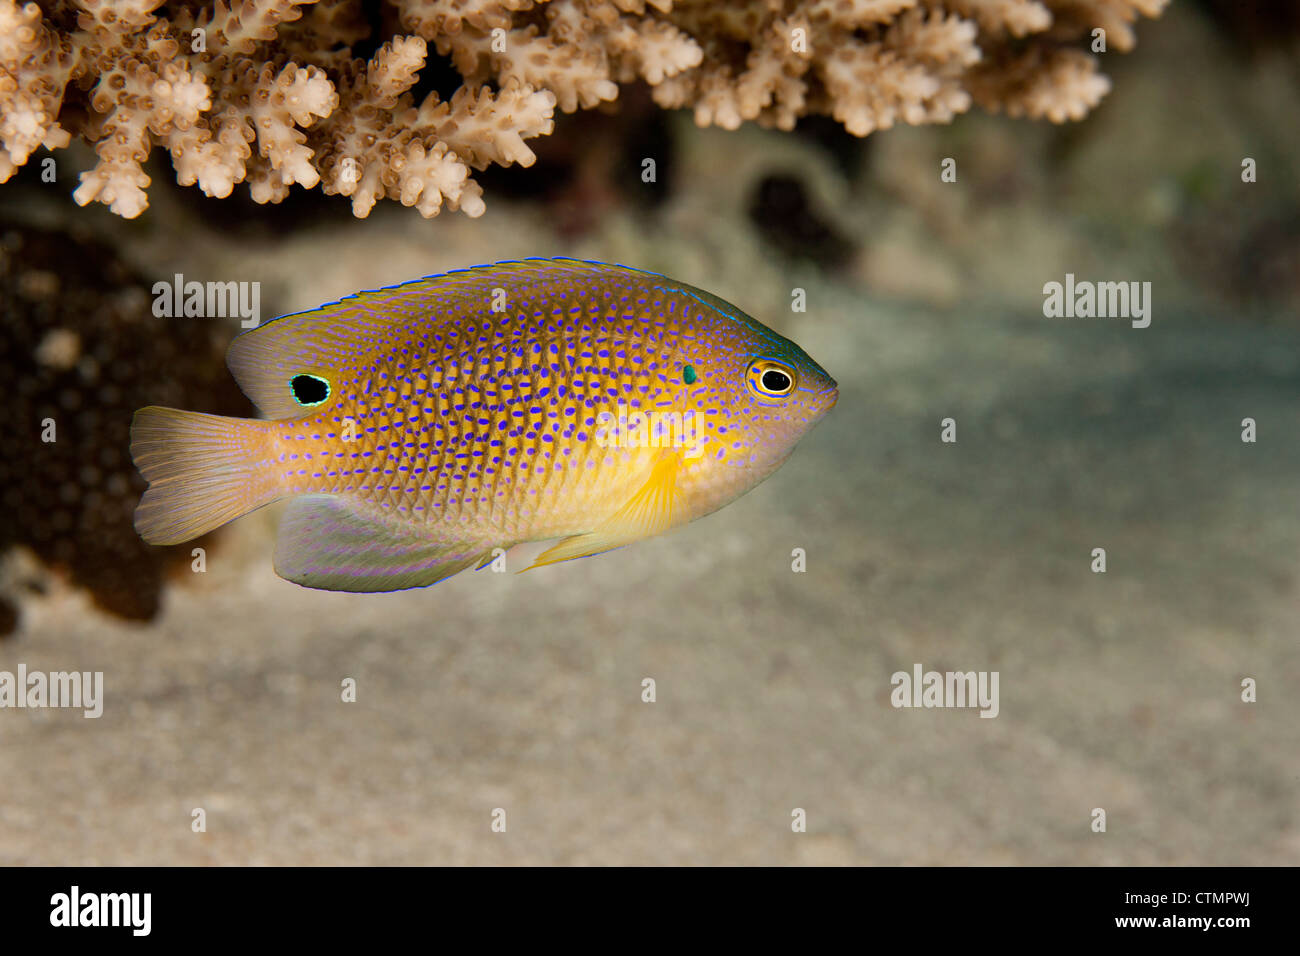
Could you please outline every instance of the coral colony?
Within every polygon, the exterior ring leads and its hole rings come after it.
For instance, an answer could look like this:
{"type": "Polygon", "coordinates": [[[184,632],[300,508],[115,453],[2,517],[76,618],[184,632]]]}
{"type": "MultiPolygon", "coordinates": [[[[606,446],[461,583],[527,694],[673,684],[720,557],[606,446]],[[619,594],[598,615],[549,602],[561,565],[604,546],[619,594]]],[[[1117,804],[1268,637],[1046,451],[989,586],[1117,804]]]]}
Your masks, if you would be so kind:
{"type": "Polygon", "coordinates": [[[394,0],[377,19],[393,31],[368,61],[352,56],[353,46],[378,44],[361,0],[248,0],[230,5],[140,0],[0,0],[0,178],[5,181],[42,146],[55,151],[75,136],[95,145],[99,162],[81,175],[76,201],[104,203],[121,216],[137,217],[148,205],[145,163],[154,145],[168,150],[179,183],[222,198],[244,182],[257,202],[279,202],[294,184],[352,198],[353,214],[364,218],[380,198],[396,199],[430,218],[446,206],[476,217],[486,208],[470,169],[535,161],[526,140],[553,132],[554,110],[570,112],[617,100],[622,85],[644,80],[660,107],[692,109],[696,123],[733,128],[748,120],[788,131],[805,114],[828,114],[858,137],[894,125],[946,122],[972,106],[1061,123],[1084,116],[1110,89],[1095,54],[1132,48],[1135,17],[1158,15],[1168,0],[556,0],[394,0]],[[449,60],[464,81],[448,101],[431,92],[418,104],[411,92],[432,52],[449,60]]]}
{"type": "MultiPolygon", "coordinates": [[[[43,563],[65,570],[75,582],[88,590],[98,607],[126,618],[148,620],[157,612],[166,571],[191,561],[190,548],[169,552],[147,546],[132,532],[132,513],[144,486],[128,456],[130,414],[147,401],[194,403],[231,415],[247,414],[251,410],[219,360],[227,335],[218,323],[170,322],[148,304],[147,281],[104,244],[69,233],[8,226],[0,236],[0,379],[6,384],[6,401],[0,404],[0,432],[18,443],[0,457],[0,555],[17,545],[31,550],[43,563]]],[[[14,582],[0,580],[0,635],[17,626],[14,582]]]]}

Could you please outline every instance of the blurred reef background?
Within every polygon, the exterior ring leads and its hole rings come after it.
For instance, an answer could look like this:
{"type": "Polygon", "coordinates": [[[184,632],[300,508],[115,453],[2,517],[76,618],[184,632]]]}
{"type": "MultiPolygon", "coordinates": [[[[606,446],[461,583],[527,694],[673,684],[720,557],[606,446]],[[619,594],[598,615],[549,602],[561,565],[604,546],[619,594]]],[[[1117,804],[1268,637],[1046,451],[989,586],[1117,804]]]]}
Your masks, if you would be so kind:
{"type": "Polygon", "coordinates": [[[0,3],[0,62],[34,69],[0,91],[8,180],[0,189],[0,370],[9,388],[0,423],[16,444],[0,461],[0,669],[104,671],[105,713],[0,710],[0,863],[1294,864],[1300,861],[1300,509],[1300,22],[1293,5],[1200,0],[1160,3],[871,0],[737,5],[634,3],[165,4],[73,5],[0,3]],[[841,401],[772,479],[720,512],[659,540],[526,575],[466,573],[429,589],[375,597],[303,591],[271,571],[274,507],[208,536],[205,573],[191,572],[191,546],[146,548],[129,527],[140,484],[125,450],[131,410],[147,403],[247,415],[222,358],[238,320],[154,317],[151,286],[171,279],[260,282],[263,319],[447,268],[552,254],[614,261],[662,272],[720,295],[799,343],[840,381],[841,401]],[[925,669],[1000,671],[1001,715],[890,707],[891,673],[925,669]],[[1043,283],[1077,278],[1152,282],[1153,323],[1043,317],[1043,283]],[[284,124],[240,126],[239,110],[262,93],[288,110],[284,124]],[[496,28],[537,47],[541,59],[493,53],[496,28]],[[806,21],[813,52],[790,60],[778,42],[806,21]],[[177,53],[194,24],[213,28],[208,56],[177,53]],[[164,81],[173,104],[104,97],[153,94],[164,81]],[[1089,29],[1102,24],[1111,49],[1092,54],[1089,29]],[[808,833],[790,833],[792,808],[808,810],[808,833]],[[940,419],[956,419],[958,442],[940,443],[940,419]],[[1107,548],[1108,572],[1090,572],[1094,547],[1107,548]],[[508,833],[490,831],[494,807],[507,809],[508,833]],[[357,703],[339,702],[345,677],[357,679],[357,703]],[[1258,680],[1258,703],[1240,701],[1245,677],[1258,680]],[[1108,832],[1090,830],[1094,807],[1107,809],[1108,832]],[[791,573],[792,549],[807,551],[807,573],[791,573]],[[658,702],[641,702],[643,678],[656,679],[658,702]],[[190,830],[193,808],[207,810],[207,833],[190,830]],[[1258,422],[1258,442],[1242,443],[1242,419],[1258,422]]]}

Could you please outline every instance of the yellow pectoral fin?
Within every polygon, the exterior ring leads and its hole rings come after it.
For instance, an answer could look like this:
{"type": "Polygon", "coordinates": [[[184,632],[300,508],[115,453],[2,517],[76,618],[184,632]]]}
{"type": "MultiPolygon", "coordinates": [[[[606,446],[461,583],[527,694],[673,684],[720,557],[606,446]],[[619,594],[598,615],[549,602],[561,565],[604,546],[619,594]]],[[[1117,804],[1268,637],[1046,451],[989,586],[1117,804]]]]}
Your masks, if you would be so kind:
{"type": "Polygon", "coordinates": [[[528,569],[597,554],[660,534],[680,522],[683,512],[683,494],[677,486],[680,451],[666,450],[657,460],[644,484],[618,511],[590,532],[565,538],[539,556],[528,569]]]}

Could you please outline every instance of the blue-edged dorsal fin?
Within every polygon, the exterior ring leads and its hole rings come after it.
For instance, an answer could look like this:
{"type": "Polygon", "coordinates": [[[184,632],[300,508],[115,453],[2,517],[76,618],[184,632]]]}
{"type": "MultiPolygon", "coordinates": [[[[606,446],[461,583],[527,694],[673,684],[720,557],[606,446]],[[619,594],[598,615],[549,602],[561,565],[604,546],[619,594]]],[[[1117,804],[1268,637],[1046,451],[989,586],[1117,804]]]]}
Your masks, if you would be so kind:
{"type": "Polygon", "coordinates": [[[493,310],[494,299],[511,309],[513,303],[563,293],[565,283],[590,282],[594,276],[622,277],[661,286],[665,277],[626,266],[569,258],[537,259],[501,262],[429,276],[388,287],[361,292],[312,309],[282,316],[239,335],[228,348],[227,364],[243,391],[269,419],[290,419],[312,413],[295,399],[291,382],[299,374],[312,374],[333,382],[398,346],[403,327],[435,330],[493,310]]]}

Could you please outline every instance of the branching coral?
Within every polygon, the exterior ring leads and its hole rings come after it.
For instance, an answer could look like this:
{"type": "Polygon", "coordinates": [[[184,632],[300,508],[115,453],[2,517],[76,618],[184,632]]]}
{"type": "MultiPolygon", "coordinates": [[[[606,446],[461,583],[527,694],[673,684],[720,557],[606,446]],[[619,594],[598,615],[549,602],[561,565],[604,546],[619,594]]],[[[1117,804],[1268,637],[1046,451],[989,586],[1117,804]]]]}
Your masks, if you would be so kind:
{"type": "Polygon", "coordinates": [[[975,103],[987,109],[1058,122],[1083,117],[1110,89],[1091,50],[1098,29],[1111,50],[1131,49],[1136,18],[1158,15],[1168,0],[536,0],[388,0],[378,12],[394,35],[374,38],[363,0],[219,0],[213,6],[159,0],[0,0],[0,183],[41,147],[58,150],[76,135],[95,145],[98,161],[73,193],[78,203],[101,201],[123,216],[135,217],[147,206],[145,162],[154,145],[168,149],[180,183],[222,198],[243,182],[258,202],[279,202],[294,184],[352,198],[354,215],[365,217],[379,198],[394,198],[432,217],[445,205],[476,217],[485,205],[469,170],[536,160],[525,140],[552,132],[554,108],[569,112],[618,99],[620,85],[644,80],[662,108],[692,108],[697,123],[732,128],[747,120],[787,130],[805,113],[826,113],[859,137],[895,125],[946,122],[975,103]],[[465,83],[447,102],[432,93],[416,103],[414,91],[431,49],[454,65],[465,83]],[[352,54],[362,43],[375,52],[366,60],[352,54]]]}

